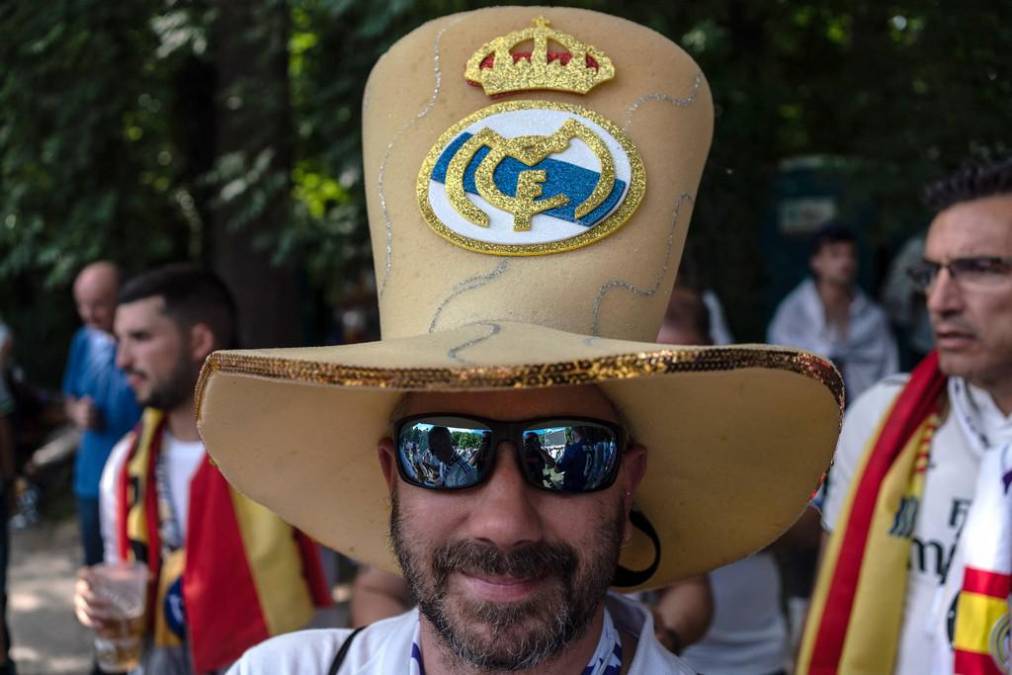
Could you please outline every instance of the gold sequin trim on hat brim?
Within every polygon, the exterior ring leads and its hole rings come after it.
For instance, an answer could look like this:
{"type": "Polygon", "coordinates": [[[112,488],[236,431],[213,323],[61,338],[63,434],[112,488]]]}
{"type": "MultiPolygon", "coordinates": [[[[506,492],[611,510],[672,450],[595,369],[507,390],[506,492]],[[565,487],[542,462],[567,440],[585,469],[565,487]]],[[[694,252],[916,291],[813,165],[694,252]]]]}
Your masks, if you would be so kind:
{"type": "Polygon", "coordinates": [[[556,386],[580,385],[667,374],[701,372],[722,372],[755,368],[793,372],[814,379],[828,388],[842,413],[844,404],[844,386],[840,374],[830,362],[813,354],[773,348],[736,347],[681,350],[668,349],[551,363],[508,366],[469,366],[449,368],[393,368],[361,367],[231,352],[216,352],[209,356],[201,373],[196,390],[196,405],[199,418],[203,393],[210,377],[217,372],[319,385],[412,391],[439,390],[468,390],[510,388],[540,388],[556,386]]]}
{"type": "MultiPolygon", "coordinates": [[[[416,185],[416,198],[424,220],[439,235],[459,247],[481,253],[504,256],[531,256],[558,253],[590,245],[614,233],[628,221],[641,203],[646,190],[646,174],[642,159],[636,147],[622,129],[600,114],[581,106],[550,101],[519,100],[500,103],[488,106],[466,117],[446,130],[433,145],[420,168],[416,185]],[[440,156],[452,140],[474,123],[491,116],[505,112],[539,109],[566,112],[589,119],[607,131],[623,149],[630,166],[629,183],[618,207],[603,220],[577,236],[555,241],[523,244],[507,244],[483,241],[464,236],[444,224],[437,215],[429,202],[430,183],[433,170],[440,156]]],[[[602,183],[614,179],[614,165],[604,165],[602,169],[602,183]]],[[[448,171],[447,180],[448,198],[452,199],[450,182],[453,172],[448,171]]],[[[551,135],[546,135],[543,142],[550,145],[551,135]]],[[[479,229],[485,225],[476,223],[475,227],[479,229]]],[[[460,172],[462,167],[454,167],[460,172]]]]}

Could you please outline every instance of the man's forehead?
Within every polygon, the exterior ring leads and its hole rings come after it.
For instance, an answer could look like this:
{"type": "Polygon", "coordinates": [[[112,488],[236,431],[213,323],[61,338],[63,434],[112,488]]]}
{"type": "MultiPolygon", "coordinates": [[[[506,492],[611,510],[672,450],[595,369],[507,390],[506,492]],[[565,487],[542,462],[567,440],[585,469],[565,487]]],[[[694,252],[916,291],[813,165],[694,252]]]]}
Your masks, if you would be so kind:
{"type": "Polygon", "coordinates": [[[115,296],[118,284],[118,276],[115,268],[108,265],[96,264],[87,267],[79,273],[74,282],[73,287],[74,294],[91,295],[110,295],[115,296]]]}
{"type": "Polygon", "coordinates": [[[150,324],[159,320],[172,321],[165,313],[165,303],[162,296],[151,296],[133,301],[119,304],[116,311],[115,322],[117,329],[127,329],[138,324],[150,324]]]}
{"type": "Polygon", "coordinates": [[[839,240],[837,241],[828,241],[822,244],[818,249],[815,254],[817,256],[825,254],[834,254],[853,253],[857,250],[855,242],[848,240],[839,240]]]}
{"type": "Polygon", "coordinates": [[[413,392],[406,394],[395,409],[395,418],[431,412],[452,412],[475,415],[500,420],[515,420],[556,415],[577,415],[619,422],[619,416],[614,405],[597,386],[592,385],[558,387],[477,391],[469,392],[413,392]]]}
{"type": "Polygon", "coordinates": [[[1012,194],[989,197],[958,203],[939,213],[931,224],[926,243],[926,257],[953,257],[973,255],[1012,256],[1012,194]]]}

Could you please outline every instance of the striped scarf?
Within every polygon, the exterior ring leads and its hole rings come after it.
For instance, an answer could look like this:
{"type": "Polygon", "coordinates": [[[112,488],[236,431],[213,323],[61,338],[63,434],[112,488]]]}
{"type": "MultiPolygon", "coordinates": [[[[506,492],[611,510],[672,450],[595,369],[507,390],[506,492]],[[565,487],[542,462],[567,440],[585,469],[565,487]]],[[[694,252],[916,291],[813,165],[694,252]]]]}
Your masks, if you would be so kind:
{"type": "Polygon", "coordinates": [[[932,353],[918,366],[874,435],[823,558],[796,670],[798,675],[834,675],[838,673],[892,673],[902,625],[911,536],[922,494],[932,436],[938,427],[946,380],[938,368],[937,354],[932,353]]]}
{"type": "Polygon", "coordinates": [[[117,521],[120,559],[146,562],[154,580],[149,591],[149,631],[158,647],[180,644],[179,633],[185,634],[196,673],[203,673],[227,667],[251,646],[271,636],[303,627],[310,620],[315,606],[325,606],[330,602],[315,543],[267,510],[234,491],[206,455],[191,481],[184,548],[175,552],[163,551],[160,532],[163,522],[155,474],[165,425],[163,412],[147,408],[134,433],[134,439],[117,484],[117,521]],[[181,587],[181,596],[185,610],[185,629],[174,625],[169,589],[177,582],[181,587]]]}

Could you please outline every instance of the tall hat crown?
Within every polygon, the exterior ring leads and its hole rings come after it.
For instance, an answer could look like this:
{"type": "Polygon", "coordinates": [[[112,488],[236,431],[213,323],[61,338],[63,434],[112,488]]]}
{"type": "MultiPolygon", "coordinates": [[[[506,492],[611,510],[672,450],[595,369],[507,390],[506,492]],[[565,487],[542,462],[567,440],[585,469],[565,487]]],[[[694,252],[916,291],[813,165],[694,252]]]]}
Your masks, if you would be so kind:
{"type": "Polygon", "coordinates": [[[637,441],[650,450],[649,469],[635,494],[636,508],[644,519],[622,551],[623,585],[654,587],[713,568],[766,546],[796,520],[830,461],[839,427],[843,382],[830,364],[814,355],[767,347],[683,348],[654,344],[675,276],[713,126],[713,109],[707,82],[691,58],[670,40],[644,27],[608,15],[571,8],[539,8],[556,26],[579,26],[580,37],[606,48],[619,71],[606,88],[543,91],[493,102],[460,76],[468,59],[488,92],[599,81],[615,69],[602,53],[548,30],[546,21],[497,39],[504,26],[529,26],[534,13],[526,7],[494,7],[433,20],[401,39],[375,66],[365,91],[363,141],[365,176],[383,336],[376,342],[328,347],[217,352],[209,358],[196,394],[200,431],[217,466],[237,488],[317,539],[363,562],[396,571],[397,562],[389,546],[390,494],[374,450],[404,392],[497,391],[594,384],[615,404],[637,441]],[[554,41],[569,50],[568,59],[549,56],[554,41]],[[534,50],[525,57],[523,39],[534,40],[534,50]]]}
{"type": "Polygon", "coordinates": [[[655,338],[673,282],[713,126],[713,106],[707,82],[689,55],[658,33],[624,20],[576,9],[499,7],[437,21],[403,39],[374,69],[365,93],[364,162],[383,339],[439,332],[490,319],[522,321],[580,334],[645,341],[655,338]],[[582,69],[588,55],[614,79],[584,95],[563,91],[523,92],[493,104],[481,90],[465,84],[465,62],[477,67],[491,54],[495,63],[514,63],[509,47],[520,48],[537,33],[542,44],[516,63],[531,75],[524,86],[546,86],[548,78],[536,79],[539,69],[582,69]],[[523,178],[537,177],[538,170],[546,172],[532,205],[542,209],[563,193],[570,199],[566,205],[536,214],[528,231],[518,231],[516,212],[497,202],[521,202],[523,178]],[[570,118],[580,123],[581,134],[562,134],[571,141],[564,152],[552,145],[570,118]],[[503,219],[488,226],[464,216],[470,206],[503,219]],[[567,64],[543,56],[556,40],[571,52],[567,64]],[[592,208],[601,185],[613,188],[608,198],[586,216],[576,210],[592,208]],[[437,234],[422,201],[444,225],[437,234]],[[502,137],[477,149],[481,138],[494,132],[502,137]],[[530,166],[524,159],[529,150],[545,161],[530,166]],[[548,27],[577,33],[585,45],[548,27]],[[427,61],[429,70],[424,77],[418,65],[427,61]]]}
{"type": "Polygon", "coordinates": [[[552,90],[586,94],[597,85],[614,77],[615,70],[611,61],[603,52],[567,34],[551,29],[549,20],[538,16],[530,27],[495,38],[476,51],[467,62],[465,77],[470,83],[482,86],[486,94],[493,95],[523,90],[552,90]],[[550,50],[551,42],[561,45],[566,51],[550,50]],[[522,47],[533,40],[533,50],[527,51],[522,47]]]}

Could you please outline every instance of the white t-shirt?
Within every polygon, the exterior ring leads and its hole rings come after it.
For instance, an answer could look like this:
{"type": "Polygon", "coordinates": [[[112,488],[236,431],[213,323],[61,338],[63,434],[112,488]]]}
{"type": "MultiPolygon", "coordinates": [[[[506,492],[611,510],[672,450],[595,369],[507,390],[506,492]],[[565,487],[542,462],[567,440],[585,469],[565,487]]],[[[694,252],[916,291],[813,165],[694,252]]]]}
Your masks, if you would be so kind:
{"type": "MultiPolygon", "coordinates": [[[[913,527],[904,618],[894,675],[922,675],[929,672],[935,651],[934,638],[935,622],[945,618],[937,610],[936,598],[943,588],[960,530],[964,524],[975,491],[980,455],[966,440],[954,415],[947,415],[933,438],[922,500],[913,527]]],[[[834,529],[869,441],[907,380],[907,376],[893,376],[876,385],[855,401],[845,417],[829,479],[822,524],[829,532],[834,529]]],[[[990,397],[976,389],[975,397],[983,396],[993,408],[990,397]]],[[[937,598],[947,606],[951,599],[937,598]]]]}
{"type": "Polygon", "coordinates": [[[841,336],[836,328],[827,323],[826,314],[815,283],[812,279],[806,279],[787,295],[777,309],[768,329],[768,343],[791,346],[808,350],[832,360],[840,368],[845,381],[848,403],[881,379],[896,372],[899,367],[897,346],[884,312],[858,288],[850,304],[847,334],[841,336]]]}
{"type": "Polygon", "coordinates": [[[761,552],[715,570],[709,574],[714,600],[714,612],[712,624],[702,639],[684,650],[682,657],[692,668],[707,675],[760,675],[786,669],[789,656],[788,629],[786,619],[781,609],[780,586],[780,575],[773,556],[768,552],[761,552]]]}
{"type": "MultiPolygon", "coordinates": [[[[347,629],[327,629],[295,632],[273,638],[250,650],[228,671],[228,675],[325,675],[338,652],[351,631],[347,629]]],[[[342,675],[402,675],[407,672],[415,630],[419,620],[418,610],[414,609],[404,614],[372,624],[356,636],[349,649],[343,666],[338,672],[342,675]]],[[[628,673],[632,675],[695,675],[693,671],[680,659],[663,648],[654,636],[653,622],[649,611],[639,603],[610,593],[605,602],[616,626],[622,631],[639,637],[628,673]]]]}
{"type": "MultiPolygon", "coordinates": [[[[166,430],[163,434],[162,449],[169,485],[171,503],[179,521],[181,534],[185,541],[187,523],[190,483],[204,457],[205,451],[202,441],[181,441],[166,430]]],[[[103,470],[99,488],[101,530],[103,539],[105,562],[119,560],[117,518],[117,484],[133,440],[132,431],[118,442],[111,452],[103,470]]]]}

